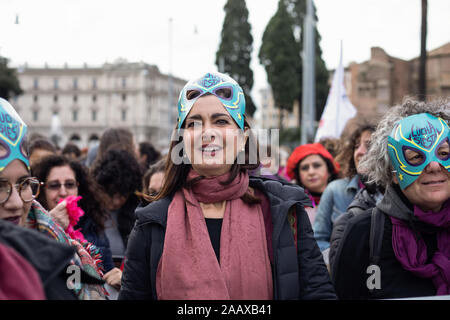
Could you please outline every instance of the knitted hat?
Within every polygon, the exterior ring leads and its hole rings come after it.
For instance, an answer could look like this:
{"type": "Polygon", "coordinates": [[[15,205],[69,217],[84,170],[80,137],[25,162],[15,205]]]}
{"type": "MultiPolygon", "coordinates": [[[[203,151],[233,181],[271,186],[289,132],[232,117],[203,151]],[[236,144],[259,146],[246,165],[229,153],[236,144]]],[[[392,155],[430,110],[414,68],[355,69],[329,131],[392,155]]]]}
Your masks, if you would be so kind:
{"type": "Polygon", "coordinates": [[[310,155],[317,154],[322,156],[330,161],[333,165],[334,169],[334,173],[338,173],[340,168],[339,164],[335,161],[333,157],[325,148],[322,144],[318,143],[314,143],[312,144],[307,144],[298,146],[292,153],[289,157],[287,161],[287,174],[291,179],[295,179],[295,171],[298,163],[306,157],[310,155]]]}

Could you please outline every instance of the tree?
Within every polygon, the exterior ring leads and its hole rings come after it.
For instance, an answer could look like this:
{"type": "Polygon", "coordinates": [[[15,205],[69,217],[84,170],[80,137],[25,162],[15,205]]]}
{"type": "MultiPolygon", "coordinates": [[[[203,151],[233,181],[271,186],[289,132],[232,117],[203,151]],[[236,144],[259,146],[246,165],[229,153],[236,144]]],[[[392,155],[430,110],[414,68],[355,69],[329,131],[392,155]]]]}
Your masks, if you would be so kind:
{"type": "Polygon", "coordinates": [[[9,100],[13,96],[19,95],[23,93],[23,91],[20,87],[19,81],[16,75],[16,70],[8,67],[9,60],[6,58],[0,56],[0,97],[9,100]]]}
{"type": "Polygon", "coordinates": [[[419,99],[425,101],[426,97],[426,71],[427,53],[426,49],[427,33],[427,0],[421,0],[422,13],[421,24],[421,45],[419,63],[419,72],[418,89],[419,99]]]}
{"type": "Polygon", "coordinates": [[[237,81],[242,88],[246,98],[246,114],[253,115],[256,109],[250,94],[254,83],[253,72],[250,67],[251,55],[253,48],[253,38],[251,34],[251,26],[248,21],[248,10],[246,6],[245,0],[228,0],[224,7],[225,15],[221,36],[221,42],[216,53],[216,64],[219,68],[219,71],[227,74],[237,81]]]}
{"type": "MultiPolygon", "coordinates": [[[[322,51],[320,45],[321,37],[316,26],[315,31],[315,64],[316,86],[316,112],[315,119],[319,121],[326,103],[327,97],[330,89],[328,84],[329,74],[325,63],[322,57],[322,51]]],[[[286,4],[288,11],[292,18],[294,29],[299,31],[295,33],[298,34],[297,39],[298,45],[301,51],[303,49],[304,29],[304,17],[306,16],[307,4],[307,0],[286,0],[286,4]]],[[[299,104],[301,107],[302,97],[302,90],[301,88],[298,97],[299,104]]],[[[301,83],[302,80],[302,68],[299,68],[298,75],[301,83]]],[[[315,21],[318,21],[317,15],[315,14],[316,10],[315,6],[313,3],[315,21]]],[[[301,117],[302,112],[299,112],[299,116],[301,117]]]]}
{"type": "Polygon", "coordinates": [[[298,97],[301,83],[298,76],[298,71],[301,67],[300,50],[298,43],[295,39],[293,32],[293,25],[291,16],[288,13],[284,0],[280,0],[276,14],[271,18],[263,34],[262,42],[259,53],[260,62],[264,67],[266,71],[268,81],[271,87],[275,105],[280,110],[279,127],[281,129],[282,117],[282,110],[292,111],[294,101],[298,97]]]}

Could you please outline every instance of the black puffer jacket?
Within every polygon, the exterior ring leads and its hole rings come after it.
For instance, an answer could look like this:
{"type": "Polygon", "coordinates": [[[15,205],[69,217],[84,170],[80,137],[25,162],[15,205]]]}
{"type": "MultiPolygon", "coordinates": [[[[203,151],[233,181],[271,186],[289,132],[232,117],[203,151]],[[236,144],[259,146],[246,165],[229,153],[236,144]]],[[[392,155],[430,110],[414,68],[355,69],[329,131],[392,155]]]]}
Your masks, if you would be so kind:
{"type": "MultiPolygon", "coordinates": [[[[336,299],[334,289],[320,251],[314,238],[312,228],[303,205],[311,205],[310,201],[300,187],[281,183],[277,181],[257,178],[250,178],[250,187],[257,189],[264,193],[269,201],[273,228],[272,233],[273,263],[272,267],[274,291],[274,299],[336,299]],[[297,216],[297,254],[295,254],[295,245],[289,223],[287,218],[289,209],[295,205],[297,216]]],[[[119,299],[156,299],[156,275],[158,263],[162,253],[163,248],[168,209],[171,199],[164,198],[136,211],[137,222],[130,236],[126,255],[127,259],[122,278],[122,284],[119,299]]]]}

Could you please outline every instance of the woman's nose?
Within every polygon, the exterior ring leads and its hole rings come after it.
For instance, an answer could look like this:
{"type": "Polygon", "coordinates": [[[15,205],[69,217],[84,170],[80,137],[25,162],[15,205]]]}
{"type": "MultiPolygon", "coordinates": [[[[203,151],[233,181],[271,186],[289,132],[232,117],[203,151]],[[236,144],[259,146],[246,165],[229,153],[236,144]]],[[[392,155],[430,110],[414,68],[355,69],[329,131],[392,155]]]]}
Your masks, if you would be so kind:
{"type": "Polygon", "coordinates": [[[202,141],[213,142],[217,134],[216,133],[214,129],[206,127],[204,127],[202,131],[202,141]]]}
{"type": "Polygon", "coordinates": [[[7,209],[12,210],[16,210],[22,208],[24,204],[23,200],[21,198],[19,193],[15,187],[13,187],[11,193],[11,194],[7,202],[5,202],[4,207],[7,209]]]}
{"type": "Polygon", "coordinates": [[[425,172],[428,173],[438,172],[441,171],[441,164],[435,161],[431,161],[425,168],[425,172]]]}
{"type": "Polygon", "coordinates": [[[68,194],[66,189],[64,185],[61,185],[60,190],[59,188],[59,192],[58,194],[62,197],[64,197],[68,194]]]}

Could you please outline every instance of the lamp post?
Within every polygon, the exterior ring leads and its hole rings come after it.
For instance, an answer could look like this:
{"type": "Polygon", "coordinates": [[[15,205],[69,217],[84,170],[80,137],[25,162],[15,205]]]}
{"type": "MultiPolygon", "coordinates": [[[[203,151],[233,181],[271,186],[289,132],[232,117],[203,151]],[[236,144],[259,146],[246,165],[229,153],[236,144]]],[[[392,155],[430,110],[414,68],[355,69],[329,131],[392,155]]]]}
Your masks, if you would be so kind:
{"type": "Polygon", "coordinates": [[[315,118],[315,38],[314,40],[315,32],[314,9],[312,0],[307,0],[307,13],[304,22],[304,31],[305,29],[303,44],[303,51],[302,55],[303,59],[303,70],[302,93],[302,113],[301,136],[301,144],[305,144],[309,142],[310,138],[312,137],[315,118]]]}
{"type": "Polygon", "coordinates": [[[168,82],[168,120],[169,144],[171,140],[172,128],[172,121],[173,99],[173,89],[172,68],[172,22],[173,20],[170,16],[169,21],[169,61],[168,82]]]}

